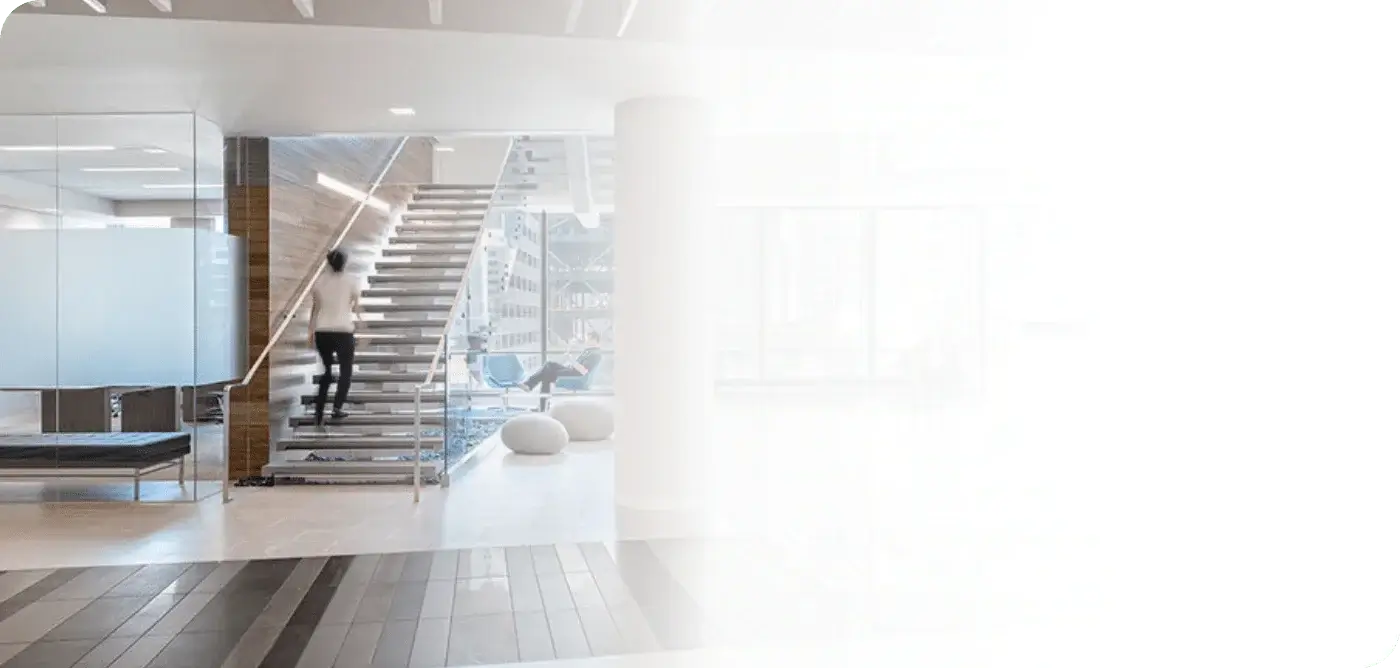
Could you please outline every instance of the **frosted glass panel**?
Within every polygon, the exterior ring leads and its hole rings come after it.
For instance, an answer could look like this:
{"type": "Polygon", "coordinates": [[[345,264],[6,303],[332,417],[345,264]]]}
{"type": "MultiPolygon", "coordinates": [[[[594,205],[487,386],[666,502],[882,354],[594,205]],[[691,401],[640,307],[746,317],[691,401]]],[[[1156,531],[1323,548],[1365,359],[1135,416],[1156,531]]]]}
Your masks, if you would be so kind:
{"type": "Polygon", "coordinates": [[[53,231],[0,231],[0,288],[5,296],[7,318],[0,319],[0,388],[171,385],[210,384],[242,375],[241,310],[245,292],[240,269],[244,252],[242,240],[217,233],[187,229],[98,229],[53,231]]]}

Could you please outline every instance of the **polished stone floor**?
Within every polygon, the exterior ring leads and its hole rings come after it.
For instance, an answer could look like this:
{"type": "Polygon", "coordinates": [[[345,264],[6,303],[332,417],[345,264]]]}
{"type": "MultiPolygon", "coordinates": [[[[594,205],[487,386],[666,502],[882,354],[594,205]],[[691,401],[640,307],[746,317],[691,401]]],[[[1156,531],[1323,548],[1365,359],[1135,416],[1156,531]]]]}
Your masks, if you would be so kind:
{"type": "Polygon", "coordinates": [[[699,604],[689,595],[660,555],[668,550],[704,550],[701,544],[656,546],[644,541],[630,541],[346,556],[15,571],[0,573],[0,667],[93,668],[373,667],[435,667],[571,659],[699,648],[699,604]]]}

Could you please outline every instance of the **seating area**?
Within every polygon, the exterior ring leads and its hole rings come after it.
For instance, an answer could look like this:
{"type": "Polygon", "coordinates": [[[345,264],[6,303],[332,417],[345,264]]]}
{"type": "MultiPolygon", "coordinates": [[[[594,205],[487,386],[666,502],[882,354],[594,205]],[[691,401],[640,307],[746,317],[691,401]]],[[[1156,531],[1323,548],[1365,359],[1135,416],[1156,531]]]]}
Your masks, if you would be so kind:
{"type": "Polygon", "coordinates": [[[190,434],[181,432],[110,432],[106,433],[53,433],[14,435],[0,435],[0,478],[121,477],[130,476],[133,483],[133,499],[141,500],[141,480],[143,476],[174,467],[179,467],[179,482],[183,486],[185,479],[185,458],[192,453],[190,434]]]}
{"type": "MultiPolygon", "coordinates": [[[[487,387],[498,391],[505,405],[509,406],[512,392],[521,392],[518,387],[526,378],[529,373],[517,353],[491,353],[482,355],[480,361],[482,371],[481,378],[487,387]]],[[[553,395],[562,393],[572,395],[586,394],[593,391],[593,382],[601,366],[594,367],[582,376],[570,376],[559,378],[553,385],[553,393],[530,393],[541,398],[541,410],[547,410],[549,400],[553,395]]]]}

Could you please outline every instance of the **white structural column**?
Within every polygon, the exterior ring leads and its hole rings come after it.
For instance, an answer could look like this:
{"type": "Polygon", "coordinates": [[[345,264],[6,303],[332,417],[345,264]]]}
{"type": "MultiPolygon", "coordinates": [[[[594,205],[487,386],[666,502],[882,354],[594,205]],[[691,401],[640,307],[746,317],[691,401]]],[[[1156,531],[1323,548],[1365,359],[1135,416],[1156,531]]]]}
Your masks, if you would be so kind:
{"type": "Polygon", "coordinates": [[[712,136],[710,112],[702,100],[683,97],[653,97],[623,102],[615,109],[615,282],[613,301],[616,401],[616,502],[620,510],[652,513],[697,512],[703,510],[713,374],[709,293],[704,271],[722,269],[725,259],[708,257],[714,193],[710,177],[712,136]]]}

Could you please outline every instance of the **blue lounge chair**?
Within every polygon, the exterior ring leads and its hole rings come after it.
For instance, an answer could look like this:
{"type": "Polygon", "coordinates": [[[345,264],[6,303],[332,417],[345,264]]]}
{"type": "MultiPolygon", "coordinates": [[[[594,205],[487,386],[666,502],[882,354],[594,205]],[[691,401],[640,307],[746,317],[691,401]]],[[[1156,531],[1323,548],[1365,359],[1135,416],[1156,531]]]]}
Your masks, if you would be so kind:
{"type": "Polygon", "coordinates": [[[487,354],[483,363],[483,371],[484,381],[489,386],[503,391],[503,401],[506,407],[510,407],[509,399],[511,390],[516,388],[525,378],[525,370],[517,355],[513,354],[487,354]]]}
{"type": "Polygon", "coordinates": [[[554,385],[556,390],[563,390],[573,392],[581,392],[589,390],[591,386],[593,378],[601,364],[600,362],[589,369],[587,373],[581,376],[568,376],[559,378],[554,385]]]}

